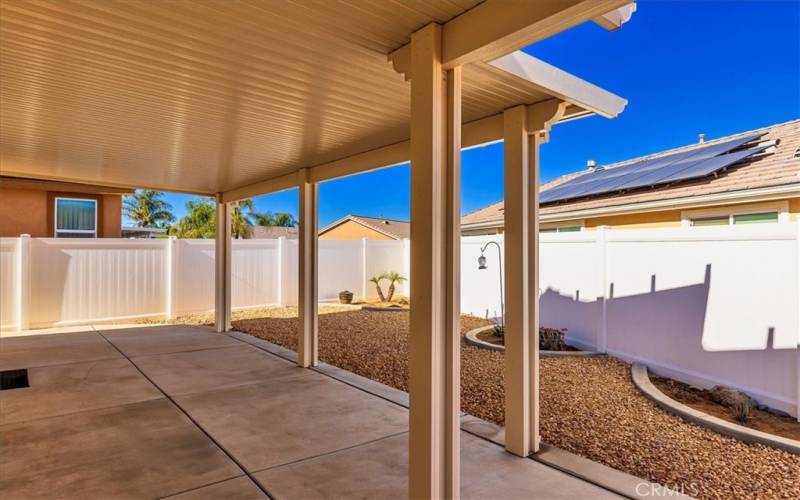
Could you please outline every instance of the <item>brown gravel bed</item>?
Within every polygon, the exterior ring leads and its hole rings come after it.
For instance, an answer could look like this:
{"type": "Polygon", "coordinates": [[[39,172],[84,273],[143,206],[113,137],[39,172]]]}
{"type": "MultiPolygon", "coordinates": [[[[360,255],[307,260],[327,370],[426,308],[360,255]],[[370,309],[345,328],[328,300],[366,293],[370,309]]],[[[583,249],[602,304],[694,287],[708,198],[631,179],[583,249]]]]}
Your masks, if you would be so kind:
{"type": "MultiPolygon", "coordinates": [[[[760,445],[746,444],[687,422],[660,409],[640,394],[630,380],[630,365],[613,358],[550,358],[541,360],[542,438],[549,443],[642,478],[681,489],[684,493],[702,498],[800,498],[800,456],[760,445]]],[[[320,315],[320,360],[402,390],[408,390],[407,346],[408,314],[358,311],[320,315]]],[[[503,353],[475,348],[462,343],[462,407],[465,412],[499,424],[503,423],[503,353]]],[[[296,318],[240,319],[234,322],[234,328],[296,350],[296,318]]],[[[479,318],[463,317],[462,334],[487,322],[479,318]]]]}

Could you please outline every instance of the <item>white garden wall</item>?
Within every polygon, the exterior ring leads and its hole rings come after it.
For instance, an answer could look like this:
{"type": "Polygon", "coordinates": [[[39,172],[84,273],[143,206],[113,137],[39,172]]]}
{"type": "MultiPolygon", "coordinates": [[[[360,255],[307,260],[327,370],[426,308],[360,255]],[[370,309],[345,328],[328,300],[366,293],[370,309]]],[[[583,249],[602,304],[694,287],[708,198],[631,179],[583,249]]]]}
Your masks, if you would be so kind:
{"type": "MultiPolygon", "coordinates": [[[[541,235],[540,260],[541,325],[567,329],[569,342],[647,364],[655,372],[705,387],[720,383],[741,388],[767,404],[797,415],[800,387],[800,232],[797,223],[723,227],[545,233],[541,235]]],[[[214,309],[214,242],[210,240],[79,240],[26,238],[0,238],[0,324],[4,330],[123,320],[147,316],[172,316],[214,309]]],[[[277,304],[297,305],[297,240],[274,240],[234,240],[232,253],[233,305],[238,308],[277,304]]],[[[391,270],[409,276],[409,241],[323,241],[319,241],[319,295],[321,301],[335,301],[340,290],[349,289],[358,298],[376,296],[369,277],[391,270]]],[[[483,317],[500,315],[498,254],[495,245],[486,248],[487,270],[478,270],[479,249],[489,241],[503,242],[502,235],[463,238],[462,243],[462,310],[483,317]]],[[[411,284],[403,283],[396,292],[407,296],[411,284]]]]}

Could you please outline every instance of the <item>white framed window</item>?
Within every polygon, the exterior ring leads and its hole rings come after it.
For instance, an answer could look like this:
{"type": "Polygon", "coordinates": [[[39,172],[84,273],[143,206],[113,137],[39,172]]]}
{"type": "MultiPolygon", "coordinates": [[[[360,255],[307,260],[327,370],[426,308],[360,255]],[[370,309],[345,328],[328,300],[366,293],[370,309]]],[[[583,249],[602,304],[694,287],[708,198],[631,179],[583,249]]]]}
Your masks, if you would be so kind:
{"type": "Polygon", "coordinates": [[[55,197],[54,222],[54,236],[58,238],[97,238],[97,200],[90,199],[55,197]]]}
{"type": "Polygon", "coordinates": [[[568,222],[544,224],[540,225],[540,233],[580,232],[584,230],[584,220],[568,221],[568,222]]]}
{"type": "Polygon", "coordinates": [[[696,227],[719,226],[751,224],[774,223],[788,221],[788,202],[784,201],[762,203],[737,207],[735,206],[683,211],[682,216],[682,226],[687,227],[696,227]]]}

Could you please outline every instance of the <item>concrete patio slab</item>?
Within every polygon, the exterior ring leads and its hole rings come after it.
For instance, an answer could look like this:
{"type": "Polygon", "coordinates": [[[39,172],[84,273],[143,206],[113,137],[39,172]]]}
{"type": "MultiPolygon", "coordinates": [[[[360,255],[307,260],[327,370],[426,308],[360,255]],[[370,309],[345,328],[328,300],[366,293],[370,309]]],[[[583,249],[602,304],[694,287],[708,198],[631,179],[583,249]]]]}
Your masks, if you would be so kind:
{"type": "Polygon", "coordinates": [[[0,426],[3,448],[0,458],[0,490],[5,498],[158,498],[239,476],[243,473],[217,446],[167,399],[146,402],[0,426]]]}
{"type": "Polygon", "coordinates": [[[105,331],[101,334],[128,357],[144,356],[225,347],[237,346],[242,344],[226,335],[215,333],[210,328],[200,327],[172,326],[156,326],[154,327],[105,331]]]}
{"type": "MultiPolygon", "coordinates": [[[[52,335],[36,338],[4,339],[0,360],[16,368],[38,363],[57,363],[28,368],[32,388],[2,391],[0,430],[0,498],[133,498],[234,499],[265,498],[264,492],[243,471],[244,466],[269,493],[278,498],[406,498],[407,488],[407,446],[408,414],[403,399],[381,385],[325,364],[313,370],[299,369],[281,353],[265,352],[259,342],[249,343],[199,327],[149,327],[104,332],[110,340],[94,332],[52,335]],[[122,357],[110,341],[130,352],[146,353],[134,358],[122,357]],[[82,360],[94,356],[113,356],[108,359],[82,360]],[[175,394],[173,403],[164,391],[175,394]]],[[[604,498],[609,492],[541,463],[508,455],[502,447],[463,432],[462,465],[462,495],[466,498],[604,498]]]]}
{"type": "Polygon", "coordinates": [[[238,346],[132,358],[133,362],[162,390],[172,396],[272,381],[277,383],[279,379],[312,375],[309,371],[289,362],[238,342],[238,346]]]}
{"type": "Polygon", "coordinates": [[[162,393],[155,387],[126,359],[105,360],[30,368],[28,372],[30,387],[10,390],[0,392],[0,424],[30,420],[145,401],[164,397],[162,393]]]}
{"type": "MultiPolygon", "coordinates": [[[[402,434],[345,450],[255,473],[254,478],[274,496],[280,498],[298,498],[399,499],[407,498],[407,456],[408,434],[402,434]]],[[[586,498],[599,499],[620,497],[588,483],[577,481],[568,475],[533,461],[516,457],[493,444],[462,432],[462,498],[487,499],[565,499],[586,498]]]]}
{"type": "Polygon", "coordinates": [[[106,359],[122,358],[118,351],[95,332],[70,333],[49,335],[0,338],[0,370],[18,369],[54,365],[83,362],[106,359]]]}
{"type": "Polygon", "coordinates": [[[253,474],[254,478],[267,489],[273,497],[305,499],[316,498],[377,499],[408,499],[407,477],[408,465],[408,432],[345,450],[290,464],[269,469],[253,474]]]}
{"type": "Polygon", "coordinates": [[[177,397],[176,402],[248,470],[252,472],[353,446],[402,432],[407,429],[407,412],[393,404],[313,372],[310,376],[282,379],[276,383],[261,384],[177,397]]]}
{"type": "Polygon", "coordinates": [[[269,498],[246,476],[228,480],[177,495],[168,497],[169,499],[176,500],[257,500],[269,498]]]}
{"type": "Polygon", "coordinates": [[[611,492],[587,482],[580,481],[565,473],[529,459],[522,460],[490,442],[462,432],[462,498],[484,499],[488,498],[501,499],[565,499],[588,498],[595,500],[617,498],[623,498],[611,492]]]}

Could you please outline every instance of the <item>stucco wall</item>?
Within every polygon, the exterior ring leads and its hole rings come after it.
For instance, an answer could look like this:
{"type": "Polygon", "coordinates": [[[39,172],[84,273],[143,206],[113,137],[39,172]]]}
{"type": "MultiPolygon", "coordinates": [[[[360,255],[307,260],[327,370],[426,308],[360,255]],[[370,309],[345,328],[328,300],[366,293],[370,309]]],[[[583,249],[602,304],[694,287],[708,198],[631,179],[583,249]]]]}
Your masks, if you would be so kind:
{"type": "Polygon", "coordinates": [[[794,221],[800,220],[800,198],[797,198],[789,200],[789,205],[790,219],[794,221]]]}
{"type": "Polygon", "coordinates": [[[348,220],[320,235],[318,239],[325,240],[360,240],[364,238],[372,240],[393,240],[390,237],[350,220],[348,220]]]}
{"type": "MultiPolygon", "coordinates": [[[[593,230],[600,226],[609,226],[613,229],[648,229],[681,227],[682,221],[682,210],[666,210],[661,211],[618,215],[588,218],[583,219],[585,230],[593,230]]],[[[800,220],[800,198],[759,203],[734,204],[708,208],[716,209],[747,210],[763,208],[768,211],[774,209],[776,203],[788,203],[789,220],[793,221],[800,220]]],[[[470,236],[496,234],[502,233],[502,229],[488,228],[461,231],[463,236],[470,236]]],[[[566,223],[544,223],[540,225],[545,228],[572,224],[566,223]]],[[[701,208],[694,208],[689,211],[704,210],[701,208]]],[[[574,225],[579,225],[581,221],[574,221],[574,225]]]]}
{"type": "Polygon", "coordinates": [[[54,233],[54,227],[53,223],[55,198],[60,197],[94,199],[98,201],[98,237],[113,238],[121,238],[121,195],[109,194],[102,195],[71,192],[61,192],[31,189],[7,188],[0,188],[0,237],[15,237],[21,234],[29,234],[33,237],[52,237],[54,233]]]}
{"type": "Polygon", "coordinates": [[[592,218],[584,220],[586,229],[593,229],[602,225],[610,226],[615,229],[633,229],[656,228],[681,227],[681,210],[671,210],[669,211],[629,214],[592,218]]]}
{"type": "Polygon", "coordinates": [[[15,237],[21,234],[29,234],[34,237],[47,237],[52,235],[48,234],[47,209],[47,191],[1,188],[0,193],[0,237],[15,237]]]}

